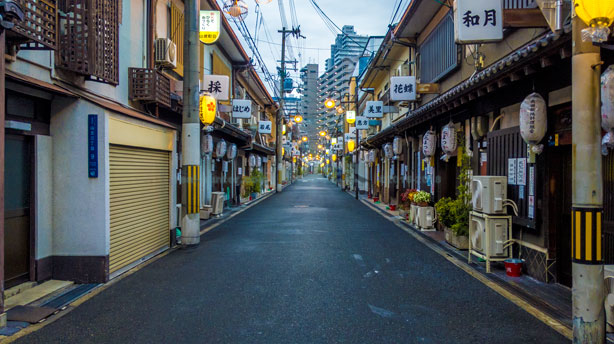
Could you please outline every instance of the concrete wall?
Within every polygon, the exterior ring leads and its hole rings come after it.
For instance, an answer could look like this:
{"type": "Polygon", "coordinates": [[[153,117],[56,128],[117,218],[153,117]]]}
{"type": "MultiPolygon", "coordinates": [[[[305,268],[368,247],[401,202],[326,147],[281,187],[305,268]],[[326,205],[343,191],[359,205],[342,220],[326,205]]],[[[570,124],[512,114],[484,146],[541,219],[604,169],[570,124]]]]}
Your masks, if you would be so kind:
{"type": "Polygon", "coordinates": [[[35,182],[36,184],[35,207],[37,215],[35,219],[36,237],[35,242],[36,246],[35,259],[45,258],[53,255],[53,142],[52,137],[48,136],[37,135],[35,139],[35,182]]]}
{"type": "Polygon", "coordinates": [[[57,256],[106,256],[109,252],[109,226],[108,135],[108,120],[104,110],[86,101],[69,102],[64,100],[52,103],[50,131],[53,138],[53,191],[52,195],[53,209],[53,253],[57,256]],[[99,178],[88,178],[87,122],[87,114],[98,114],[98,144],[99,178]]]}

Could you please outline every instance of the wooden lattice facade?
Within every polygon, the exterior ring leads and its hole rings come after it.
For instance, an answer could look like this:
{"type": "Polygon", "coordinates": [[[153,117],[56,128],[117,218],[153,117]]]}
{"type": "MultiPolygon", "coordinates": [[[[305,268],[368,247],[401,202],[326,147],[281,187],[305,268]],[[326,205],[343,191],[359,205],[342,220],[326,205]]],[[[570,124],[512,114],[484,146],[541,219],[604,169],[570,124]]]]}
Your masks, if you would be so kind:
{"type": "Polygon", "coordinates": [[[24,21],[17,21],[15,26],[7,33],[7,40],[19,45],[21,49],[56,49],[57,41],[57,4],[56,0],[16,0],[15,2],[19,4],[24,13],[24,21]]]}
{"type": "Polygon", "coordinates": [[[170,108],[171,106],[170,83],[170,79],[158,70],[145,68],[129,68],[129,95],[131,100],[146,103],[155,103],[170,108]]]}
{"type": "Polygon", "coordinates": [[[56,67],[84,75],[94,80],[117,85],[119,79],[118,46],[119,41],[118,28],[119,3],[115,0],[59,0],[58,5],[61,12],[58,48],[56,52],[56,67]]]}

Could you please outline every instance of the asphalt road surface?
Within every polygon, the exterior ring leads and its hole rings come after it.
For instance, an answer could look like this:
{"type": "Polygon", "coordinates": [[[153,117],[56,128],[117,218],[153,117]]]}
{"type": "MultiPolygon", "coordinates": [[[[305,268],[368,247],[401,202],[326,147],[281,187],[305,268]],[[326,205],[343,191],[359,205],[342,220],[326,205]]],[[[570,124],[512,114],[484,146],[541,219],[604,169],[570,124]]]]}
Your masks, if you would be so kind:
{"type": "Polygon", "coordinates": [[[36,332],[20,339],[18,343],[561,343],[567,341],[561,335],[473,278],[325,179],[313,176],[300,181],[230,220],[202,237],[201,245],[197,249],[176,251],[118,282],[56,321],[36,332]]]}

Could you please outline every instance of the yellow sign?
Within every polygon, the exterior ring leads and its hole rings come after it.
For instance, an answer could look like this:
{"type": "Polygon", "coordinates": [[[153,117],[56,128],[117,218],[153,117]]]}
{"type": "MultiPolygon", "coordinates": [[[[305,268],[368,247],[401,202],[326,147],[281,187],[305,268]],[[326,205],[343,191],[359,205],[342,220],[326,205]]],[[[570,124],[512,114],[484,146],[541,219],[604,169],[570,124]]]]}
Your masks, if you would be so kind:
{"type": "Polygon", "coordinates": [[[218,39],[220,35],[220,22],[221,24],[220,12],[218,11],[201,10],[199,18],[199,35],[200,41],[206,44],[211,44],[215,43],[218,39]]]}
{"type": "Polygon", "coordinates": [[[200,97],[199,110],[199,115],[201,122],[205,125],[209,125],[213,123],[215,119],[217,108],[217,102],[215,98],[210,95],[204,95],[200,97]]]}

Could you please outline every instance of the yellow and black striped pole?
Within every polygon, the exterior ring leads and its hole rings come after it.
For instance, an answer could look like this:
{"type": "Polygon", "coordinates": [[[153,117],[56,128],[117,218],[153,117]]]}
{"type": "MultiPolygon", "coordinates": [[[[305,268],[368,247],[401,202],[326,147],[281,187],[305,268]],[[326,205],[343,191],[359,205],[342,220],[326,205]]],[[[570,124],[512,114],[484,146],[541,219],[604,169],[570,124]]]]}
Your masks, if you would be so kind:
{"type": "Polygon", "coordinates": [[[587,26],[576,16],[572,20],[572,169],[572,245],[572,291],[573,343],[605,343],[605,333],[603,263],[603,256],[601,234],[602,220],[603,192],[600,113],[600,85],[601,63],[600,48],[582,40],[582,30],[587,26]]]}
{"type": "Polygon", "coordinates": [[[187,165],[189,166],[184,166],[187,173],[185,180],[185,188],[186,192],[184,196],[185,197],[184,204],[186,204],[186,214],[198,214],[200,209],[200,166],[196,165],[187,165]]]}

